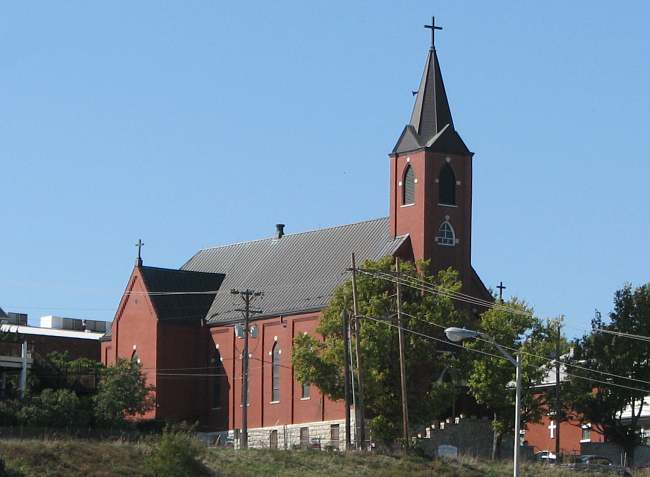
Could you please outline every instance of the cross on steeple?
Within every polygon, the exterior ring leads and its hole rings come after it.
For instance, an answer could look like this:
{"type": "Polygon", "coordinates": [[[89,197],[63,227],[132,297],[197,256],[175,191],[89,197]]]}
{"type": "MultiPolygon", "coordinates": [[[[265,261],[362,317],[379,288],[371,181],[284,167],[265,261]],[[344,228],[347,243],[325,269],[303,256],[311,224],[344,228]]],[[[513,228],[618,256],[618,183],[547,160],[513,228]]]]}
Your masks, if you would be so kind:
{"type": "Polygon", "coordinates": [[[501,280],[500,283],[497,287],[499,290],[499,299],[502,303],[503,299],[503,289],[504,291],[507,287],[503,285],[503,283],[501,280]]]}
{"type": "Polygon", "coordinates": [[[138,253],[136,261],[136,265],[138,266],[142,266],[141,249],[144,244],[141,239],[138,239],[138,241],[135,245],[138,249],[138,253]]]}
{"type": "Polygon", "coordinates": [[[428,29],[431,29],[431,49],[435,49],[435,30],[442,30],[442,27],[436,25],[435,22],[435,18],[433,15],[431,25],[425,25],[424,27],[428,29]]]}

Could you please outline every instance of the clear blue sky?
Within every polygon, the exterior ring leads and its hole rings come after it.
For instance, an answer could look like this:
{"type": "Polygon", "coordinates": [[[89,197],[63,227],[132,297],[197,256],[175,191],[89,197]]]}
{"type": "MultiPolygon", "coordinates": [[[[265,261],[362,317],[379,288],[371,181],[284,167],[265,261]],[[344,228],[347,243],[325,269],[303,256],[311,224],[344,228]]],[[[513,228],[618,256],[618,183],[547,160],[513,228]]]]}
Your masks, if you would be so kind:
{"type": "Polygon", "coordinates": [[[136,239],[144,239],[144,264],[177,268],[201,247],[271,236],[275,222],[285,222],[288,233],[384,216],[388,209],[388,155],[409,116],[428,46],[429,33],[422,28],[433,13],[445,28],[436,39],[455,124],[475,156],[473,264],[489,287],[503,280],[511,293],[528,300],[542,317],[565,314],[573,335],[586,327],[595,309],[610,311],[613,292],[627,281],[637,285],[650,280],[650,236],[648,219],[650,42],[648,32],[649,2],[559,1],[540,2],[349,2],[17,2],[5,4],[0,19],[0,161],[1,165],[0,304],[5,310],[28,312],[33,322],[43,313],[111,320],[134,261],[136,239]]]}

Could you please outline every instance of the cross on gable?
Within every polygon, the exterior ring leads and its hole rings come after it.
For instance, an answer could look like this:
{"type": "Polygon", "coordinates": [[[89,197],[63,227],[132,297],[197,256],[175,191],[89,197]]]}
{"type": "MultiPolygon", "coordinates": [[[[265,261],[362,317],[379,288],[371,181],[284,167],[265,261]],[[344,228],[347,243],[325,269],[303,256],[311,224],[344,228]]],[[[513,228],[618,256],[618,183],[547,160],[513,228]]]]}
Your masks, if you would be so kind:
{"type": "Polygon", "coordinates": [[[435,18],[433,15],[431,25],[425,25],[424,27],[428,29],[431,29],[431,49],[435,48],[435,30],[442,30],[442,27],[438,26],[436,26],[435,22],[435,18]]]}
{"type": "Polygon", "coordinates": [[[551,421],[549,426],[548,427],[550,434],[550,438],[553,439],[555,438],[555,431],[557,427],[555,423],[555,421],[551,421]]]}
{"type": "Polygon", "coordinates": [[[507,287],[503,285],[503,284],[502,280],[499,285],[497,287],[499,290],[499,300],[502,301],[503,301],[502,296],[503,298],[503,289],[504,291],[507,287]]]}
{"type": "Polygon", "coordinates": [[[138,241],[135,245],[138,249],[138,254],[137,259],[140,260],[141,260],[141,249],[144,244],[141,239],[138,239],[138,241]]]}

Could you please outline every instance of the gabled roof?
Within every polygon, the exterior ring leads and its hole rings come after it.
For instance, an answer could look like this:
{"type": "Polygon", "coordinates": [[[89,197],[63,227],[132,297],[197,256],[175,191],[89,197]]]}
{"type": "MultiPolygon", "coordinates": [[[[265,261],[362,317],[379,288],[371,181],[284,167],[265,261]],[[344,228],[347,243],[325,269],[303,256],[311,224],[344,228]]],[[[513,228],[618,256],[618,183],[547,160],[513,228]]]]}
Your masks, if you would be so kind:
{"type": "Polygon", "coordinates": [[[437,152],[466,155],[471,154],[455,129],[435,48],[431,48],[428,53],[423,73],[409,124],[405,128],[392,153],[400,153],[412,151],[426,147],[437,152]]]}
{"type": "Polygon", "coordinates": [[[140,269],[146,288],[159,320],[188,319],[200,319],[204,318],[213,300],[216,293],[224,279],[224,275],[220,273],[208,273],[196,271],[169,269],[145,266],[141,266],[140,269]]]}
{"type": "Polygon", "coordinates": [[[264,292],[264,296],[256,300],[255,307],[263,311],[255,317],[274,316],[320,310],[326,306],[335,288],[349,277],[351,253],[355,253],[358,264],[368,259],[377,259],[394,254],[408,236],[393,238],[389,236],[388,218],[383,218],[358,223],[300,233],[285,235],[281,238],[270,238],[201,250],[183,266],[183,270],[225,273],[225,278],[207,314],[208,323],[230,322],[241,319],[241,313],[234,310],[242,306],[240,298],[231,294],[230,289],[249,289],[264,292]]]}
{"type": "Polygon", "coordinates": [[[7,318],[7,316],[5,312],[4,312],[2,308],[0,308],[0,318],[7,318]]]}

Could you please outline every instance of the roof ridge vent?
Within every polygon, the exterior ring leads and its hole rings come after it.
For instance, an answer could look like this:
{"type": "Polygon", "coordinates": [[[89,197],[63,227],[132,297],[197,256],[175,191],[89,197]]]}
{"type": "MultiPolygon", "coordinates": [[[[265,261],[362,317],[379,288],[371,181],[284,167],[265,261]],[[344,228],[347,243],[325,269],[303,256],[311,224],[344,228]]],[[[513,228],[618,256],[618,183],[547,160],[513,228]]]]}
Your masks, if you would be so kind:
{"type": "Polygon", "coordinates": [[[275,238],[277,239],[281,239],[285,234],[284,230],[285,224],[276,224],[276,231],[275,238]]]}

